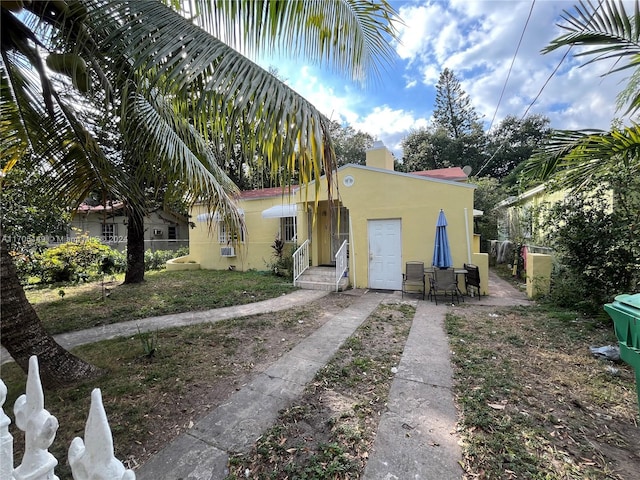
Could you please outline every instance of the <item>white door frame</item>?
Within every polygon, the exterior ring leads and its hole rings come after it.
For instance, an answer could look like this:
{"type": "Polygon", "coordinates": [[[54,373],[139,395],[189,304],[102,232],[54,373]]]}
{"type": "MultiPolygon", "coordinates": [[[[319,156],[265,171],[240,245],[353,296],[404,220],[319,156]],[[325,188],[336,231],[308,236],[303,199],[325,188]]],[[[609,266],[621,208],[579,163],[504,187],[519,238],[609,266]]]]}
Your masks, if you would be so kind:
{"type": "Polygon", "coordinates": [[[402,286],[402,244],[401,219],[368,219],[368,288],[391,290],[401,290],[402,286]]]}

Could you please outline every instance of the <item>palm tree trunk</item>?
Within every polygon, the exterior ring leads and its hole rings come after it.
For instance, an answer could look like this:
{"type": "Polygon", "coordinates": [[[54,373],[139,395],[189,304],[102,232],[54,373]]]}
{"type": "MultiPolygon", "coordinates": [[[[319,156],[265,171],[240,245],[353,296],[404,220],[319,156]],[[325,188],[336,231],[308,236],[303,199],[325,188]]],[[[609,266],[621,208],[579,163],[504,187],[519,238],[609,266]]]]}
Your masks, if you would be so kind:
{"type": "Polygon", "coordinates": [[[127,266],[124,283],[131,284],[140,283],[144,281],[145,266],[144,261],[144,253],[145,249],[144,242],[144,221],[142,217],[134,213],[129,215],[127,227],[127,266]]]}
{"type": "Polygon", "coordinates": [[[28,372],[29,357],[37,354],[41,379],[45,388],[54,388],[71,385],[83,380],[99,376],[103,371],[75,356],[60,346],[44,328],[37,314],[28,301],[18,277],[16,269],[5,242],[1,241],[1,270],[0,293],[1,304],[0,325],[0,339],[2,344],[25,373],[28,372]]]}

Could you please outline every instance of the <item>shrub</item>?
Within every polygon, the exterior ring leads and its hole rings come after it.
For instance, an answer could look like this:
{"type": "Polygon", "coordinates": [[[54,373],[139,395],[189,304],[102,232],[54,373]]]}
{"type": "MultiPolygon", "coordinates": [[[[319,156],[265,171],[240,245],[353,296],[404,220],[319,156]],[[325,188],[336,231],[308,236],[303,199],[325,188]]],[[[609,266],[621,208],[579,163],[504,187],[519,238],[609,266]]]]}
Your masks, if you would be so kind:
{"type": "Polygon", "coordinates": [[[153,251],[149,249],[145,251],[145,271],[154,270],[160,270],[166,268],[166,262],[171,259],[186,255],[188,254],[188,247],[184,247],[177,250],[161,250],[153,251]]]}
{"type": "Polygon", "coordinates": [[[289,280],[293,280],[293,253],[297,250],[297,245],[294,243],[288,244],[279,238],[276,238],[274,242],[271,246],[274,252],[273,255],[273,261],[267,264],[270,271],[275,275],[288,278],[289,280]]]}
{"type": "Polygon", "coordinates": [[[118,253],[95,238],[84,236],[77,241],[65,243],[48,249],[38,256],[39,265],[37,274],[44,283],[58,282],[81,281],[97,277],[102,271],[103,260],[108,257],[114,266],[118,264],[118,253]]]}
{"type": "Polygon", "coordinates": [[[638,217],[640,210],[640,181],[634,176],[611,175],[607,181],[592,189],[586,189],[551,207],[546,216],[547,223],[553,226],[549,237],[561,264],[554,273],[551,298],[562,305],[577,306],[583,311],[600,312],[603,304],[612,300],[616,294],[636,292],[640,286],[640,221],[638,217]],[[613,209],[606,187],[614,189],[613,209]]]}

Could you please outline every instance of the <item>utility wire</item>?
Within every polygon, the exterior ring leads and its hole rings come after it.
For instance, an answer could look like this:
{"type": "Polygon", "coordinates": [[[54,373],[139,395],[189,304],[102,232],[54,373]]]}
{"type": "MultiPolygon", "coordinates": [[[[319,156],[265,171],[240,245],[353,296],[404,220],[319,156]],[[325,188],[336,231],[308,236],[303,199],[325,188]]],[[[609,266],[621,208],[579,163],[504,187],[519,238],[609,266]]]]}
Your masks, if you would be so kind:
{"type": "MultiPolygon", "coordinates": [[[[557,72],[573,47],[571,44],[560,60],[555,68],[551,73],[540,89],[538,93],[526,109],[520,119],[521,122],[538,99],[550,81],[557,72]]],[[[507,141],[506,138],[498,147],[492,155],[481,167],[476,174],[477,177],[489,164],[500,150],[506,145],[507,141]]],[[[594,17],[602,5],[603,0],[599,0],[598,5],[590,17],[589,22],[594,17]]]]}
{"type": "Polygon", "coordinates": [[[510,76],[522,42],[524,36],[531,18],[532,14],[535,4],[535,0],[533,0],[530,9],[529,13],[524,26],[510,65],[508,71],[498,102],[495,110],[488,130],[491,130],[496,117],[508,83],[510,76]]]}
{"type": "MultiPolygon", "coordinates": [[[[556,67],[555,68],[544,83],[536,96],[526,109],[522,116],[520,117],[520,121],[524,120],[524,119],[529,111],[538,99],[554,75],[555,75],[573,47],[572,44],[566,51],[556,67]]],[[[478,171],[475,175],[479,175],[489,164],[497,154],[507,143],[507,139],[505,139],[498,147],[491,156],[483,165],[478,171]]]]}

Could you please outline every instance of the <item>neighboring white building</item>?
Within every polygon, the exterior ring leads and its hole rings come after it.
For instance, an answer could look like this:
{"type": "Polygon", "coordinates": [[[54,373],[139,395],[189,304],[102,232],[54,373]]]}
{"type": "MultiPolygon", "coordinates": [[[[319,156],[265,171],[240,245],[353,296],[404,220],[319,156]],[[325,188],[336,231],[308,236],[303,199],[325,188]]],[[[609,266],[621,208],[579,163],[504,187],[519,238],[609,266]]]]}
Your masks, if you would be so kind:
{"type": "MultiPolygon", "coordinates": [[[[106,205],[98,205],[94,206],[84,203],[79,206],[71,221],[71,231],[66,238],[57,238],[55,243],[64,243],[82,235],[99,238],[101,242],[117,250],[121,251],[125,249],[127,241],[127,218],[124,214],[124,202],[113,202],[106,205]]],[[[145,249],[158,250],[175,250],[179,248],[188,246],[189,238],[189,223],[186,217],[166,210],[158,209],[145,217],[145,249]]]]}

